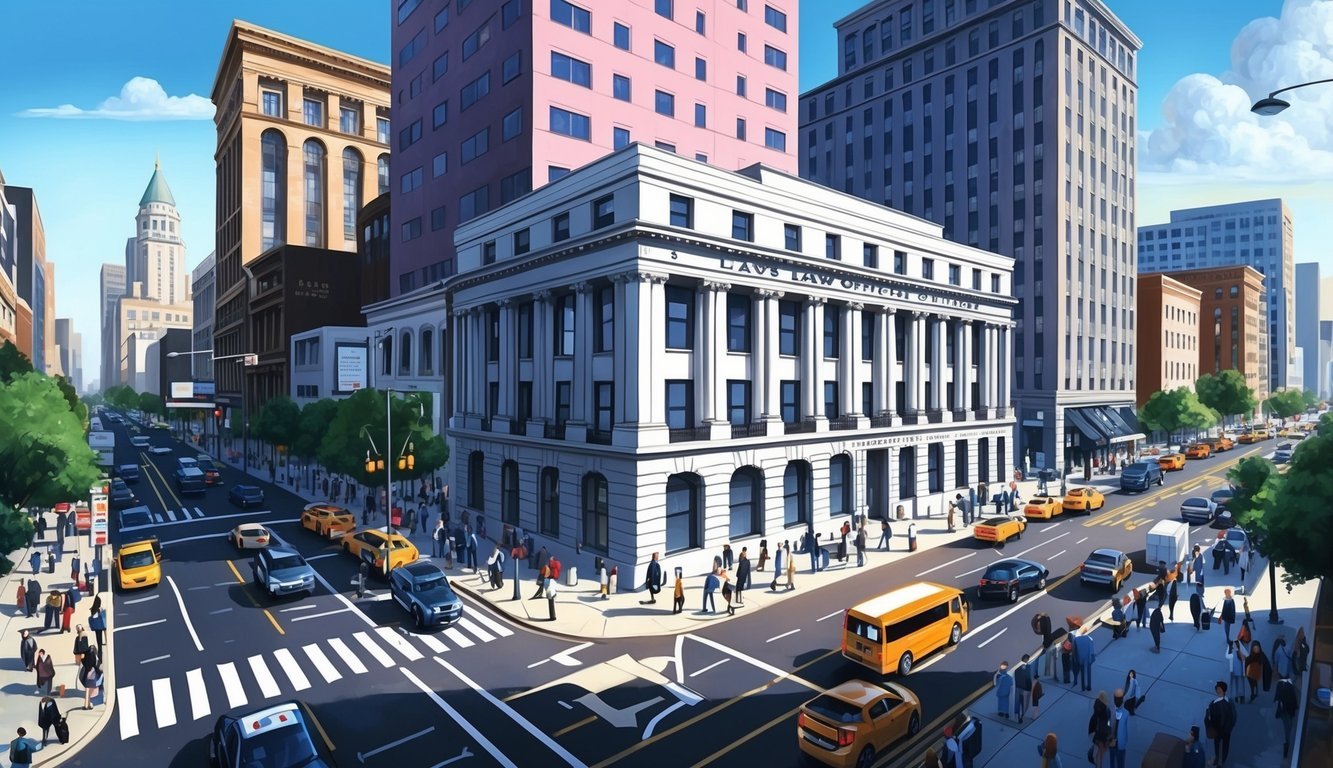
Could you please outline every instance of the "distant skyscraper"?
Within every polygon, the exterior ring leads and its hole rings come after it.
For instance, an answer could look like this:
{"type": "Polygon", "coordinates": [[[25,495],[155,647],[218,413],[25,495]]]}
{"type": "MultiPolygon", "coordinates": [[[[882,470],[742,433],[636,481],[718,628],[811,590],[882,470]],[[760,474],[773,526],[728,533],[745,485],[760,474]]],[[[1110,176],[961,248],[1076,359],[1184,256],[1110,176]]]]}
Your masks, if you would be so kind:
{"type": "Polygon", "coordinates": [[[185,303],[189,295],[189,281],[186,266],[186,247],[181,238],[181,219],[173,196],[161,171],[160,164],[155,162],[154,171],[140,201],[135,221],[135,235],[126,242],[126,281],[131,284],[136,282],[143,283],[145,297],[169,304],[185,303]]]}
{"type": "MultiPolygon", "coordinates": [[[[214,254],[210,253],[192,272],[193,326],[192,350],[211,350],[213,343],[214,318],[216,306],[216,263],[214,254]]],[[[198,354],[192,356],[192,374],[195,381],[212,381],[214,364],[210,354],[198,354]]]]}
{"type": "Polygon", "coordinates": [[[15,208],[5,198],[4,174],[0,173],[0,345],[8,341],[22,347],[18,334],[19,297],[15,283],[17,267],[17,225],[15,208]]]}
{"type": "Polygon", "coordinates": [[[126,293],[126,271],[124,266],[113,264],[102,264],[100,272],[100,329],[101,349],[100,386],[105,389],[119,384],[119,367],[118,362],[119,336],[117,330],[117,300],[126,293]]]}
{"type": "Polygon", "coordinates": [[[1327,351],[1320,341],[1320,328],[1322,295],[1322,284],[1320,264],[1315,262],[1294,265],[1295,285],[1295,345],[1303,351],[1303,387],[1321,396],[1329,389],[1326,374],[1328,362],[1327,351]]]}
{"type": "Polygon", "coordinates": [[[61,356],[61,366],[64,376],[77,392],[82,392],[82,383],[81,358],[82,352],[81,335],[73,331],[72,319],[66,318],[57,318],[55,322],[55,335],[57,347],[61,356]]]}
{"type": "Polygon", "coordinates": [[[800,97],[800,158],[801,176],[942,224],[947,238],[1014,258],[1015,346],[1001,353],[1012,357],[1018,422],[1016,465],[1069,468],[1136,438],[1134,201],[1137,37],[1099,0],[918,3],[878,0],[835,22],[841,54],[839,76],[800,97]]]}
{"type": "Polygon", "coordinates": [[[30,337],[26,350],[36,370],[51,373],[59,364],[58,360],[48,360],[48,353],[54,353],[54,268],[46,261],[44,227],[34,191],[30,188],[5,185],[4,196],[14,211],[15,286],[19,298],[30,306],[32,319],[30,337]]]}
{"type": "Polygon", "coordinates": [[[1286,387],[1289,367],[1293,361],[1296,343],[1294,323],[1295,307],[1294,289],[1295,271],[1292,216],[1281,199],[1268,199],[1172,211],[1169,223],[1141,226],[1138,231],[1138,269],[1143,272],[1172,272],[1186,269],[1248,265],[1263,275],[1267,294],[1268,354],[1268,390],[1274,392],[1286,387]]]}

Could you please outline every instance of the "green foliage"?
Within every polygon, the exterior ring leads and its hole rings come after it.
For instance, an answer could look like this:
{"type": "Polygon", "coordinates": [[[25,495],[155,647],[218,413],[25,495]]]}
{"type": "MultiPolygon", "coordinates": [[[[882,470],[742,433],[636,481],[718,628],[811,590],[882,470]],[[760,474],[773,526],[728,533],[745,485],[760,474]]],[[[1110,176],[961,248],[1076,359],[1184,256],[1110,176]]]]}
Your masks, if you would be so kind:
{"type": "Polygon", "coordinates": [[[1288,389],[1272,394],[1265,402],[1269,411],[1280,418],[1286,419],[1304,412],[1306,407],[1303,394],[1300,390],[1288,389]]]}
{"type": "MultiPolygon", "coordinates": [[[[4,503],[0,501],[0,547],[6,552],[12,552],[21,548],[31,539],[33,528],[32,520],[28,515],[10,507],[4,503]]],[[[11,571],[14,564],[7,558],[0,558],[0,576],[6,575],[11,571]]]]}
{"type": "Polygon", "coordinates": [[[118,409],[125,411],[139,409],[139,395],[131,387],[124,385],[119,385],[108,388],[104,393],[104,397],[107,403],[118,409]]]}
{"type": "Polygon", "coordinates": [[[161,396],[146,392],[138,394],[136,407],[145,413],[156,415],[165,415],[165,405],[161,396]]]}
{"type": "Polygon", "coordinates": [[[311,458],[316,456],[338,411],[338,402],[331,399],[322,399],[306,404],[300,411],[299,431],[292,443],[292,450],[298,457],[311,458]]]}
{"type": "Polygon", "coordinates": [[[1186,429],[1198,430],[1205,429],[1216,424],[1220,418],[1217,412],[1202,403],[1192,390],[1183,387],[1168,391],[1159,391],[1152,394],[1139,413],[1140,421],[1151,429],[1166,432],[1169,438],[1176,433],[1186,429]]]}
{"type": "Polygon", "coordinates": [[[1313,391],[1307,389],[1302,391],[1303,405],[1304,403],[1306,409],[1314,407],[1320,402],[1319,396],[1313,391]]]}
{"type": "Polygon", "coordinates": [[[398,471],[395,465],[391,476],[396,480],[414,479],[434,472],[447,461],[448,453],[442,439],[421,422],[420,399],[393,398],[390,407],[392,415],[392,445],[386,429],[385,392],[366,388],[337,403],[337,410],[317,451],[318,462],[331,471],[349,475],[362,484],[376,486],[385,483],[385,472],[366,473],[365,462],[372,443],[386,464],[397,459],[407,442],[412,442],[415,465],[413,470],[398,471]]]}
{"type": "Polygon", "coordinates": [[[1307,438],[1298,445],[1273,502],[1262,520],[1262,551],[1285,570],[1284,580],[1289,584],[1302,583],[1308,580],[1333,576],[1333,549],[1328,545],[1333,532],[1333,436],[1322,433],[1307,438]]]}
{"type": "Polygon", "coordinates": [[[1328,411],[1321,416],[1317,424],[1316,431],[1319,436],[1333,436],[1333,411],[1328,411]]]}
{"type": "Polygon", "coordinates": [[[0,384],[7,384],[16,376],[26,373],[34,372],[34,368],[29,358],[25,355],[10,341],[6,341],[0,347],[0,384]]]}
{"type": "Polygon", "coordinates": [[[1240,372],[1229,368],[1217,374],[1206,374],[1200,377],[1196,383],[1195,388],[1199,401],[1224,416],[1236,416],[1252,414],[1256,406],[1254,391],[1246,385],[1244,376],[1240,372]]]}
{"type": "Polygon", "coordinates": [[[100,476],[95,454],[87,445],[84,426],[70,410],[61,390],[52,378],[35,372],[17,375],[8,385],[0,386],[0,503],[16,508],[31,505],[47,506],[82,496],[100,476]]]}
{"type": "Polygon", "coordinates": [[[301,410],[290,397],[279,395],[270,399],[263,404],[252,424],[252,432],[255,437],[272,446],[291,446],[297,438],[301,425],[301,410]]]}
{"type": "Polygon", "coordinates": [[[1238,525],[1255,534],[1262,534],[1266,521],[1284,479],[1273,462],[1263,456],[1250,456],[1242,460],[1228,472],[1227,479],[1236,493],[1227,505],[1238,525]]]}
{"type": "Polygon", "coordinates": [[[80,399],[76,391],[64,376],[56,376],[55,380],[63,395],[71,411],[80,422],[86,426],[88,422],[88,410],[86,406],[80,399]]]}

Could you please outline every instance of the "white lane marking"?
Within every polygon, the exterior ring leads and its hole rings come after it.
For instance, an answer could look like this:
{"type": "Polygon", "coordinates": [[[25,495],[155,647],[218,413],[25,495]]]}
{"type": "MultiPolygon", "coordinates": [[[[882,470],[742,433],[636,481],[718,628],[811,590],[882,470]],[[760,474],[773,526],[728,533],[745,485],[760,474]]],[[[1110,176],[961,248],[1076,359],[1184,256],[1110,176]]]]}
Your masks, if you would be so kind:
{"type": "Polygon", "coordinates": [[[415,636],[434,653],[443,653],[449,651],[448,647],[433,636],[428,634],[422,634],[415,636]]]}
{"type": "Polygon", "coordinates": [[[158,678],[153,680],[151,686],[157,723],[159,728],[170,727],[176,723],[176,716],[170,678],[158,678]]]}
{"type": "Polygon", "coordinates": [[[474,623],[467,616],[463,616],[458,619],[456,623],[483,642],[490,642],[494,640],[494,636],[474,623]]]}
{"type": "Polygon", "coordinates": [[[513,635],[513,631],[502,624],[493,620],[487,616],[481,611],[470,611],[469,615],[499,637],[507,637],[513,635]]]}
{"type": "Polygon", "coordinates": [[[449,627],[444,630],[444,634],[457,645],[462,648],[472,647],[476,644],[454,627],[449,627]]]}
{"type": "Polygon", "coordinates": [[[696,677],[705,673],[729,661],[729,658],[723,658],[718,661],[688,675],[691,678],[696,677]]]}
{"type": "MultiPolygon", "coordinates": [[[[206,519],[212,521],[237,518],[246,518],[253,519],[257,516],[273,514],[272,511],[265,510],[261,511],[214,516],[206,519]]],[[[174,526],[188,524],[201,521],[197,519],[184,520],[172,522],[165,522],[161,519],[161,515],[157,515],[157,527],[174,526]]],[[[271,520],[265,521],[265,525],[299,522],[299,519],[288,519],[284,520],[271,520]]],[[[150,525],[143,525],[123,528],[118,529],[123,532],[138,530],[154,527],[150,525]]],[[[225,534],[210,534],[209,536],[200,538],[218,537],[225,536],[225,534]]],[[[165,541],[160,541],[163,546],[171,542],[165,541]]],[[[183,539],[174,541],[183,541],[183,539]]]]}
{"type": "Polygon", "coordinates": [[[428,734],[436,730],[433,725],[422,730],[396,740],[364,753],[358,752],[357,755],[359,761],[364,764],[366,759],[428,734]]]}
{"type": "Polygon", "coordinates": [[[122,740],[130,738],[139,734],[137,718],[137,709],[134,685],[118,687],[116,694],[119,713],[120,733],[122,740]]]}
{"type": "Polygon", "coordinates": [[[187,684],[190,696],[192,715],[192,720],[198,720],[209,715],[211,711],[206,688],[201,668],[197,668],[187,671],[187,684]]]}
{"type": "Polygon", "coordinates": [[[331,553],[326,553],[318,555],[307,557],[306,560],[309,561],[323,559],[332,557],[336,557],[342,553],[336,552],[331,553]]]}
{"type": "Polygon", "coordinates": [[[381,649],[370,637],[366,632],[357,632],[353,636],[372,656],[376,660],[385,668],[392,667],[394,663],[390,656],[381,649]]]}
{"type": "Polygon", "coordinates": [[[157,620],[130,625],[120,626],[115,627],[113,631],[118,632],[166,623],[166,618],[157,620]]]}
{"type": "Polygon", "coordinates": [[[281,692],[262,655],[258,654],[248,658],[248,662],[254,675],[264,698],[272,698],[278,696],[281,692]]]}
{"type": "Polygon", "coordinates": [[[391,627],[377,627],[375,631],[379,635],[380,639],[406,657],[408,661],[416,661],[425,657],[419,651],[402,637],[398,635],[395,629],[391,627]]]}
{"type": "Polygon", "coordinates": [[[579,666],[582,662],[573,658],[572,655],[588,648],[594,645],[590,642],[583,643],[556,653],[549,657],[550,660],[566,667],[570,667],[579,666]]]}
{"type": "Polygon", "coordinates": [[[981,625],[970,629],[969,636],[974,636],[1038,599],[1047,594],[1046,590],[1040,590],[1032,595],[1027,599],[1016,604],[1004,612],[981,625]]]}
{"type": "Polygon", "coordinates": [[[201,653],[204,649],[201,643],[186,609],[182,596],[172,577],[167,576],[166,580],[173,591],[177,599],[179,608],[189,633],[192,638],[197,649],[201,653]]]}
{"type": "Polygon", "coordinates": [[[197,591],[211,588],[207,585],[201,585],[199,586],[187,587],[187,591],[197,591]]]}
{"type": "Polygon", "coordinates": [[[159,656],[150,658],[142,660],[138,663],[143,664],[169,659],[172,656],[169,654],[159,656]]]}
{"type": "Polygon", "coordinates": [[[282,609],[279,611],[284,613],[289,612],[308,610],[314,610],[317,606],[313,604],[304,604],[296,606],[282,609]]]}
{"type": "Polygon", "coordinates": [[[440,697],[438,693],[405,668],[399,669],[407,679],[427,696],[464,730],[504,768],[517,768],[516,764],[507,757],[484,735],[473,726],[471,722],[440,697]]]}
{"type": "Polygon", "coordinates": [[[769,638],[764,642],[771,643],[782,638],[792,635],[800,631],[800,629],[798,628],[769,638]]]}
{"type": "Polygon", "coordinates": [[[557,701],[561,706],[567,710],[573,710],[574,708],[573,706],[562,700],[557,701]]]}
{"type": "Polygon", "coordinates": [[[642,739],[646,740],[651,737],[653,732],[658,724],[667,716],[674,711],[686,705],[685,701],[679,701],[666,708],[651,719],[643,732],[642,739]]]}
{"type": "MultiPolygon", "coordinates": [[[[176,514],[174,510],[169,508],[164,511],[171,522],[176,522],[177,520],[176,514]]],[[[188,514],[187,517],[188,520],[188,514]]]]}
{"type": "MultiPolygon", "coordinates": [[[[1038,548],[1070,534],[1070,532],[1066,532],[1053,537],[1043,544],[1039,544],[1017,553],[1010,555],[1003,553],[1004,558],[1018,558],[1038,548]]],[[[987,566],[983,566],[958,575],[957,579],[985,569],[987,566]]]]}
{"type": "MultiPolygon", "coordinates": [[[[163,515],[159,513],[154,513],[155,522],[159,524],[163,524],[164,520],[163,515]]],[[[120,528],[121,531],[130,530],[140,527],[146,527],[144,526],[134,526],[129,528],[120,528]]]]}
{"type": "Polygon", "coordinates": [[[363,674],[367,672],[367,668],[362,663],[358,657],[353,653],[341,639],[337,638],[332,638],[327,641],[344,663],[351,669],[354,674],[363,674]]]}
{"type": "Polygon", "coordinates": [[[1091,537],[1085,537],[1081,539],[1075,544],[1081,544],[1091,537]]]}
{"type": "Polygon", "coordinates": [[[228,612],[230,612],[235,609],[231,607],[221,609],[210,611],[210,615],[216,615],[228,612]]]}
{"type": "Polygon", "coordinates": [[[200,507],[195,507],[194,512],[201,518],[205,517],[205,514],[200,507]]]}
{"type": "Polygon", "coordinates": [[[154,594],[149,596],[123,601],[126,605],[146,602],[157,599],[161,596],[158,594],[154,594]]]}
{"type": "Polygon", "coordinates": [[[972,552],[921,572],[915,575],[918,578],[940,569],[961,561],[967,559],[976,555],[976,552],[972,552]]]}
{"type": "Polygon", "coordinates": [[[292,622],[295,622],[312,619],[319,618],[342,613],[352,610],[348,608],[340,608],[333,610],[290,618],[292,622]]]}
{"type": "Polygon", "coordinates": [[[474,755],[467,746],[464,746],[458,755],[435,764],[432,768],[440,768],[465,759],[474,755]]]}
{"type": "MultiPolygon", "coordinates": [[[[567,763],[572,768],[586,768],[585,764],[561,745],[514,710],[506,703],[498,699],[486,689],[475,682],[443,658],[436,656],[434,660],[470,688],[488,701],[499,710],[567,763]]],[[[473,734],[475,738],[480,734],[473,734]]]]}
{"type": "Polygon", "coordinates": [[[704,644],[754,666],[771,673],[776,677],[785,678],[791,674],[791,672],[783,670],[706,637],[686,633],[685,637],[704,644]]]}
{"type": "Polygon", "coordinates": [[[1052,524],[1043,526],[1039,531],[1041,533],[1048,533],[1052,531],[1056,528],[1062,525],[1063,521],[1052,524]]]}
{"type": "Polygon", "coordinates": [[[303,646],[303,650],[312,663],[327,683],[338,681],[342,676],[318,645],[313,643],[303,646]]]}
{"type": "MultiPolygon", "coordinates": [[[[316,570],[314,570],[315,577],[325,589],[371,628],[377,626],[367,615],[355,607],[353,603],[343,594],[332,586],[325,577],[316,570]]],[[[270,537],[284,545],[288,545],[283,538],[270,528],[270,537]]],[[[270,524],[281,522],[299,522],[299,518],[291,521],[274,521],[270,524]]]]}
{"type": "Polygon", "coordinates": [[[845,609],[841,609],[825,616],[821,617],[816,620],[817,622],[821,622],[825,620],[845,613],[845,609]]]}
{"type": "Polygon", "coordinates": [[[283,648],[274,651],[274,655],[283,671],[291,682],[294,689],[298,691],[310,688],[310,682],[289,649],[283,648]]]}
{"type": "Polygon", "coordinates": [[[235,665],[232,661],[217,666],[227,697],[229,709],[234,709],[246,705],[247,698],[235,665]]]}
{"type": "Polygon", "coordinates": [[[1006,632],[1008,628],[1007,627],[1001,629],[1001,630],[986,640],[977,645],[978,649],[984,647],[999,637],[1006,632]]]}
{"type": "Polygon", "coordinates": [[[1061,550],[1061,551],[1052,555],[1045,560],[1048,562],[1063,554],[1067,552],[1067,550],[1061,550]]]}

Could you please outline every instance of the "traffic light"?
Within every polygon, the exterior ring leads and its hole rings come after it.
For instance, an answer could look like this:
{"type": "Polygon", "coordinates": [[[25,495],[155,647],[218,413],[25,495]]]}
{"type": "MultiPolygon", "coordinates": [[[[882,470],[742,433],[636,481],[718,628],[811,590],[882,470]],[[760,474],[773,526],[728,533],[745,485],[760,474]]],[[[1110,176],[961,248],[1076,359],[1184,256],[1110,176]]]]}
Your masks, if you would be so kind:
{"type": "Polygon", "coordinates": [[[223,413],[221,408],[215,408],[213,413],[215,420],[221,420],[223,413]]]}

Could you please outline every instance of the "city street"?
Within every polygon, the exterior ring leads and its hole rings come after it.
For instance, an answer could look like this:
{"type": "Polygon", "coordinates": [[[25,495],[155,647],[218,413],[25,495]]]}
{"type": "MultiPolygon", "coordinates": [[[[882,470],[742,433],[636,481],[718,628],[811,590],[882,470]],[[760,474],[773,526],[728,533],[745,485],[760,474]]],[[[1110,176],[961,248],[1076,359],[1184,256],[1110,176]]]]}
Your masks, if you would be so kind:
{"type": "MultiPolygon", "coordinates": [[[[921,660],[906,683],[922,700],[924,728],[915,745],[938,741],[941,725],[988,683],[996,665],[1037,647],[1027,623],[1038,609],[1057,617],[1094,614],[1106,604],[1108,591],[1080,585],[1074,574],[1093,547],[1120,547],[1141,563],[1145,532],[1156,520],[1177,516],[1181,499],[1222,487],[1226,469],[1242,456],[1272,450],[1266,443],[1189,464],[1160,487],[1141,494],[1109,493],[1104,511],[1032,524],[1023,538],[994,549],[965,538],[794,596],[783,604],[676,636],[588,642],[558,638],[510,622],[469,597],[463,622],[439,632],[417,633],[377,579],[366,599],[355,597],[356,562],[298,525],[303,499],[263,481],[267,504],[248,513],[226,503],[226,486],[181,499],[166,480],[178,456],[194,454],[164,432],[149,432],[154,445],[172,445],[172,454],[130,453],[127,439],[118,441],[118,461],[139,461],[146,471],[136,491],[159,519],[150,529],[162,540],[166,560],[162,585],[120,597],[116,618],[116,713],[88,753],[100,761],[129,759],[148,742],[171,765],[196,765],[205,757],[211,725],[218,716],[294,699],[305,706],[338,764],[438,766],[460,758],[471,764],[525,765],[537,761],[596,766],[620,763],[702,765],[748,759],[796,763],[795,708],[817,692],[854,677],[873,677],[839,655],[843,609],[899,584],[924,579],[967,588],[993,559],[1018,556],[1042,562],[1052,573],[1046,590],[1024,596],[1019,604],[973,601],[970,630],[957,647],[921,660]],[[321,576],[315,596],[276,600],[256,591],[248,562],[225,538],[231,527],[242,521],[263,522],[279,540],[298,548],[321,576]]],[[[223,468],[227,485],[244,480],[239,470],[223,468]]],[[[879,761],[920,751],[904,745],[879,761]]],[[[450,578],[472,580],[472,574],[454,569],[450,578]]],[[[1212,535],[1195,528],[1191,541],[1212,535]]]]}

